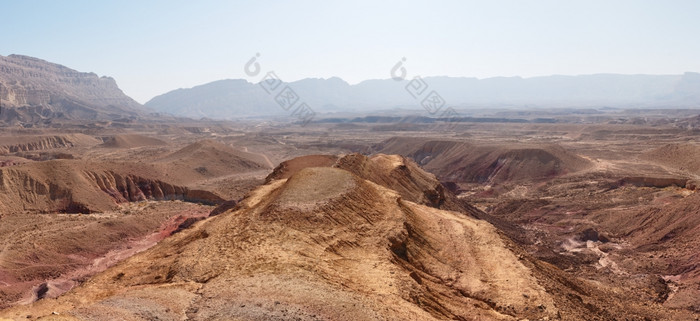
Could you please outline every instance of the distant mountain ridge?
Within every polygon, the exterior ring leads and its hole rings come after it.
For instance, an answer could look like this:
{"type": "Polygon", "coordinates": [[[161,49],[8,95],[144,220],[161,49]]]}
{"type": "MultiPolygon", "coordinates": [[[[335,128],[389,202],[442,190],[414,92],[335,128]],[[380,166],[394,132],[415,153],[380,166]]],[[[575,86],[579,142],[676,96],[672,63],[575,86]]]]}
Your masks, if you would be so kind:
{"type": "MultiPolygon", "coordinates": [[[[398,81],[392,79],[364,81],[353,86],[336,76],[328,79],[310,78],[282,84],[273,93],[268,93],[259,84],[240,79],[221,80],[187,89],[178,89],[153,98],[144,105],[156,112],[191,118],[231,119],[255,116],[290,116],[302,101],[317,113],[342,112],[364,113],[390,109],[422,110],[421,101],[433,91],[442,97],[447,105],[457,109],[480,108],[561,108],[594,107],[649,108],[700,108],[700,73],[689,72],[682,75],[629,75],[601,74],[577,76],[549,76],[529,78],[501,77],[482,79],[459,77],[424,77],[419,95],[411,95],[406,87],[419,84],[410,79],[398,81]],[[279,106],[274,97],[287,85],[300,97],[295,107],[285,109],[279,106]]],[[[146,111],[143,106],[123,93],[112,78],[77,71],[64,66],[28,56],[11,55],[0,57],[0,124],[47,124],[57,120],[109,120],[143,116],[146,111]]]]}
{"type": "MultiPolygon", "coordinates": [[[[422,79],[428,87],[418,98],[414,98],[406,89],[411,79],[399,81],[391,80],[367,80],[352,86],[338,77],[326,79],[310,78],[283,84],[291,87],[304,102],[317,112],[364,112],[382,109],[403,108],[421,109],[420,101],[433,90],[446,101],[447,105],[459,108],[480,107],[604,107],[693,108],[700,107],[700,73],[689,73],[681,75],[634,75],[600,74],[576,76],[547,76],[530,78],[512,77],[499,77],[486,79],[445,77],[426,77],[422,79]]],[[[241,116],[282,115],[291,113],[277,105],[274,94],[269,94],[258,84],[239,79],[217,81],[187,89],[180,89],[155,97],[144,105],[158,111],[186,117],[233,118],[241,116]]]]}
{"type": "Polygon", "coordinates": [[[0,56],[0,121],[7,123],[16,123],[33,124],[49,122],[59,119],[71,119],[106,120],[139,115],[143,110],[143,106],[126,95],[120,90],[113,78],[107,77],[99,77],[95,74],[80,72],[61,65],[49,62],[36,58],[19,55],[0,56]]]}

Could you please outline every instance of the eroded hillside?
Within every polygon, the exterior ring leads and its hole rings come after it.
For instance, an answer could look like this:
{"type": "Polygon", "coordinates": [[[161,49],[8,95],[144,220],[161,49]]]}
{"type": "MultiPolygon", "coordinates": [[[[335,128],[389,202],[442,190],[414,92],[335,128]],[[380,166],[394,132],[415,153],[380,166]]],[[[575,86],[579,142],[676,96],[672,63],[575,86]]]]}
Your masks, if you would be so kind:
{"type": "Polygon", "coordinates": [[[250,193],[239,208],[206,220],[107,270],[57,300],[42,300],[29,307],[13,308],[2,313],[7,317],[42,316],[57,320],[141,319],[145,316],[164,319],[232,319],[363,320],[384,319],[403,320],[470,319],[516,320],[523,319],[580,319],[597,312],[603,320],[623,315],[654,315],[653,310],[632,304],[623,309],[615,300],[623,298],[610,289],[571,279],[555,268],[531,258],[488,223],[458,213],[440,210],[403,200],[397,192],[363,179],[345,170],[325,167],[301,169],[287,179],[274,180],[250,193]]]}

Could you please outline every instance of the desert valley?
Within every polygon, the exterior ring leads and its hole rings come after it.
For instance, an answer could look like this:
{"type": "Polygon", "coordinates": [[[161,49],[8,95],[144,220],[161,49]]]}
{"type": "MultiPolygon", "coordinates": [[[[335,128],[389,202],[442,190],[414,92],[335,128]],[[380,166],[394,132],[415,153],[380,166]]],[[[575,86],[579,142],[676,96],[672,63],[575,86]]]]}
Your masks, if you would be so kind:
{"type": "Polygon", "coordinates": [[[280,115],[229,120],[194,119],[154,112],[125,96],[112,79],[80,72],[35,58],[14,55],[0,58],[0,293],[0,320],[699,320],[700,314],[700,155],[700,112],[694,109],[546,108],[527,110],[466,110],[461,116],[448,119],[405,112],[321,113],[305,124],[280,115]]]}

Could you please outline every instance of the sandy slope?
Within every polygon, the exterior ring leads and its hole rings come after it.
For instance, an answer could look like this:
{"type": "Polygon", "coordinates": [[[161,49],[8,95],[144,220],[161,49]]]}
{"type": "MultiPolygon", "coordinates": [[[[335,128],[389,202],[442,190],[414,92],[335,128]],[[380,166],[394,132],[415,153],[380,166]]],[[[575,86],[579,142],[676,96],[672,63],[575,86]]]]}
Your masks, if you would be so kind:
{"type": "Polygon", "coordinates": [[[676,170],[691,174],[696,176],[700,174],[700,146],[692,144],[669,144],[649,151],[641,155],[641,158],[659,164],[663,165],[676,170]]]}
{"type": "Polygon", "coordinates": [[[435,174],[443,181],[486,183],[490,184],[519,181],[540,181],[583,170],[592,167],[592,163],[587,160],[572,153],[557,145],[551,144],[487,144],[464,141],[446,140],[434,140],[421,138],[401,137],[394,137],[375,146],[375,150],[382,153],[399,154],[413,159],[427,170],[435,174]]]}
{"type": "Polygon", "coordinates": [[[108,138],[101,146],[111,148],[132,148],[146,146],[154,146],[165,145],[166,142],[157,138],[136,134],[123,134],[119,135],[116,135],[108,138]]]}

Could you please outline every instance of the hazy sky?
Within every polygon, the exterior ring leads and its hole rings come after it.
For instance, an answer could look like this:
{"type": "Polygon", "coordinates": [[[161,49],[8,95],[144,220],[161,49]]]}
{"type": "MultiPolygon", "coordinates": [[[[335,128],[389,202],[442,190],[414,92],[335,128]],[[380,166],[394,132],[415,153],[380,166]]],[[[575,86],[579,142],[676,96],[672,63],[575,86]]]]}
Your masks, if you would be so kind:
{"type": "Polygon", "coordinates": [[[114,77],[124,92],[143,103],[155,96],[177,88],[189,87],[225,78],[242,78],[257,82],[260,77],[250,78],[243,71],[243,65],[257,52],[263,71],[273,70],[286,82],[310,77],[323,78],[338,76],[353,84],[366,79],[387,79],[392,65],[405,56],[408,75],[432,76],[437,75],[477,77],[509,76],[568,75],[600,73],[651,74],[678,74],[688,71],[700,71],[700,0],[644,0],[460,1],[179,1],[93,1],[18,1],[0,0],[0,55],[21,54],[37,57],[76,69],[114,77]]]}

